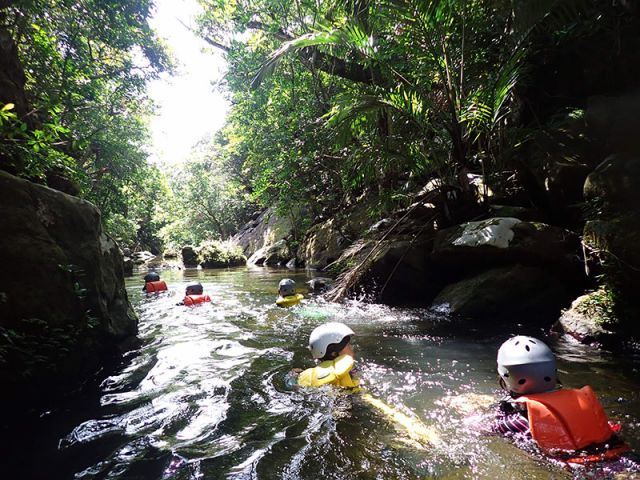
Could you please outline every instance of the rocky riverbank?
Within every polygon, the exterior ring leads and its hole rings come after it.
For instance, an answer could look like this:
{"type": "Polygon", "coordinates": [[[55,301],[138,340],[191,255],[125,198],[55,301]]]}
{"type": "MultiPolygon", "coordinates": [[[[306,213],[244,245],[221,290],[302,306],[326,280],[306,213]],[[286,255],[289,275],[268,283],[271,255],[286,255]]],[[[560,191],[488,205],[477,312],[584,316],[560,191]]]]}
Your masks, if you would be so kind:
{"type": "Polygon", "coordinates": [[[100,366],[106,355],[136,339],[137,318],[129,303],[124,284],[121,252],[115,242],[102,231],[99,211],[91,203],[52,189],[26,181],[0,171],[0,262],[3,266],[3,273],[0,277],[0,376],[5,392],[37,393],[55,385],[54,391],[75,386],[100,366]]]}

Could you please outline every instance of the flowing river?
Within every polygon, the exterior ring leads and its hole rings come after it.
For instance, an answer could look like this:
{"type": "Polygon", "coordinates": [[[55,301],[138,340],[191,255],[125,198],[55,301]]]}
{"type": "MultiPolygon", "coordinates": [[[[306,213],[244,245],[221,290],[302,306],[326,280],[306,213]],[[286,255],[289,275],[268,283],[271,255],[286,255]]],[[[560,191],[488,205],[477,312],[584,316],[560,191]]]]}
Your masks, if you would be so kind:
{"type": "MultiPolygon", "coordinates": [[[[162,272],[171,292],[147,298],[141,291],[142,274],[127,280],[128,294],[138,313],[142,347],[125,355],[119,366],[101,374],[98,388],[69,398],[62,404],[24,419],[2,461],[9,464],[0,474],[1,478],[84,479],[414,479],[421,478],[454,479],[640,478],[631,473],[614,474],[608,466],[572,471],[517,448],[506,439],[481,433],[490,409],[474,404],[475,395],[499,396],[495,366],[496,351],[500,343],[516,332],[542,336],[541,331],[525,331],[516,326],[486,335],[482,327],[450,330],[446,316],[415,309],[396,309],[356,301],[331,305],[311,296],[301,305],[285,310],[274,305],[278,281],[286,276],[295,279],[301,292],[309,273],[243,268],[233,270],[181,271],[162,272]],[[326,321],[342,321],[356,331],[355,346],[359,375],[373,396],[436,429],[442,441],[435,446],[415,442],[404,428],[357,395],[330,389],[289,389],[284,382],[290,368],[313,366],[306,344],[311,329],[326,321]],[[190,308],[178,305],[187,282],[200,280],[213,303],[190,308]]],[[[592,384],[610,416],[622,425],[623,436],[635,451],[640,451],[640,358],[637,354],[613,355],[563,339],[545,339],[558,355],[561,379],[568,388],[592,384]]]]}

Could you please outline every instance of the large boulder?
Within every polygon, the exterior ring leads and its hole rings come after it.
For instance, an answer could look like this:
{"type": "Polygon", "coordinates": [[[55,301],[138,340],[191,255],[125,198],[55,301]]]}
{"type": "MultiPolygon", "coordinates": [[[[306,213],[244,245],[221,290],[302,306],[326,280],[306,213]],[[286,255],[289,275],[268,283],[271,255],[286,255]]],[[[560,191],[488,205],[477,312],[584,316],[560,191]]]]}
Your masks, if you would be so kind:
{"type": "Polygon", "coordinates": [[[596,167],[594,171],[589,174],[584,184],[584,195],[586,199],[598,201],[607,205],[620,207],[621,211],[626,211],[630,209],[640,210],[640,188],[637,187],[640,180],[640,155],[620,154],[615,154],[608,157],[596,167]]]}
{"type": "Polygon", "coordinates": [[[181,254],[184,266],[184,267],[189,268],[195,268],[199,265],[200,261],[197,250],[193,246],[187,245],[181,249],[181,254]]]}
{"type": "Polygon", "coordinates": [[[482,267],[518,263],[522,264],[540,266],[568,275],[579,275],[582,269],[580,240],[576,234],[561,228],[541,223],[520,221],[520,219],[508,217],[497,217],[475,222],[470,222],[439,231],[435,237],[432,255],[432,260],[444,267],[462,269],[467,271],[482,267]]]}
{"type": "Polygon", "coordinates": [[[562,281],[545,270],[536,267],[517,264],[491,269],[446,286],[433,300],[432,307],[441,311],[446,311],[455,315],[485,319],[528,318],[535,318],[541,321],[549,319],[557,319],[559,312],[570,300],[571,293],[562,281]]]}
{"type": "Polygon", "coordinates": [[[636,93],[614,97],[596,96],[589,98],[585,114],[585,119],[587,127],[586,136],[591,139],[597,146],[596,152],[629,152],[640,156],[640,138],[638,134],[638,113],[640,109],[640,94],[636,93]]]}
{"type": "Polygon", "coordinates": [[[214,268],[223,268],[240,266],[245,265],[247,260],[244,256],[240,247],[229,243],[211,242],[206,242],[199,248],[198,253],[200,261],[200,266],[207,269],[214,268]]]}
{"type": "Polygon", "coordinates": [[[615,337],[610,328],[613,314],[611,299],[606,290],[603,289],[580,296],[573,301],[569,309],[563,311],[559,319],[553,327],[554,332],[569,335],[582,343],[589,344],[596,342],[602,344],[610,344],[615,337]]]}
{"type": "Polygon", "coordinates": [[[123,258],[119,247],[102,229],[99,210],[90,203],[49,188],[31,183],[0,171],[0,263],[4,267],[0,281],[0,376],[5,392],[14,392],[27,385],[36,390],[80,380],[80,376],[97,367],[102,355],[111,351],[122,342],[135,338],[137,331],[137,318],[129,303],[123,280],[123,258]]]}
{"type": "Polygon", "coordinates": [[[265,246],[256,251],[247,261],[247,265],[257,265],[286,266],[291,259],[292,254],[290,249],[286,240],[282,239],[271,245],[265,246]]]}

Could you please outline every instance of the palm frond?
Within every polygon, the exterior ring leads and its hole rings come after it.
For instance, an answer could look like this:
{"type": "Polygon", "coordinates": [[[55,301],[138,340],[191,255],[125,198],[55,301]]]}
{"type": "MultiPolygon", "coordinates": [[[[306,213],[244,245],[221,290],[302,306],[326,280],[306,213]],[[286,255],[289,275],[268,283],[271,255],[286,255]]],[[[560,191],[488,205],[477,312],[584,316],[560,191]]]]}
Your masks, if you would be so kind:
{"type": "Polygon", "coordinates": [[[334,28],[323,31],[313,32],[305,34],[299,37],[283,43],[280,47],[271,54],[269,59],[264,63],[253,79],[251,84],[252,88],[256,88],[263,82],[265,78],[272,74],[276,67],[287,54],[292,53],[305,48],[314,47],[322,47],[337,46],[355,50],[367,57],[373,57],[376,51],[374,39],[372,35],[367,34],[361,26],[357,23],[349,23],[340,28],[334,28]]]}
{"type": "Polygon", "coordinates": [[[352,121],[365,114],[388,110],[396,112],[404,118],[408,118],[421,127],[425,127],[427,123],[429,108],[427,101],[416,92],[405,87],[398,87],[391,92],[379,95],[355,95],[348,93],[344,93],[338,96],[333,107],[329,113],[324,116],[327,127],[336,127],[348,122],[352,121]]]}

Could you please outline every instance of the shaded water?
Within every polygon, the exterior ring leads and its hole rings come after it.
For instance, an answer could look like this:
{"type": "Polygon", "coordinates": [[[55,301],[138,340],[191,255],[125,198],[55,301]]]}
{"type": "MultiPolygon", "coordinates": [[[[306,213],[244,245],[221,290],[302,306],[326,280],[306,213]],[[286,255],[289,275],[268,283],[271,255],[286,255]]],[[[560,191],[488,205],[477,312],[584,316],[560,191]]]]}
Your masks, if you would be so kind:
{"type": "MultiPolygon", "coordinates": [[[[421,310],[394,309],[361,303],[327,304],[317,299],[287,310],[274,306],[278,280],[289,275],[301,286],[308,274],[245,268],[228,271],[163,272],[171,293],[150,297],[141,294],[142,278],[129,279],[126,287],[140,317],[141,348],[126,355],[120,367],[103,379],[98,391],[74,398],[24,423],[25,449],[4,461],[23,478],[259,479],[402,479],[425,478],[452,479],[481,478],[515,479],[578,478],[611,478],[605,469],[572,472],[523,452],[502,438],[483,435],[475,415],[484,411],[455,400],[466,394],[488,394],[497,397],[495,353],[500,343],[513,333],[542,334],[510,330],[488,337],[473,329],[442,334],[446,318],[421,310]],[[313,366],[306,347],[309,331],[324,321],[344,321],[357,332],[355,344],[359,375],[375,396],[439,429],[446,442],[434,448],[410,442],[405,432],[357,396],[331,390],[289,390],[283,380],[290,368],[313,366]],[[214,302],[193,308],[179,306],[186,282],[199,279],[214,302]]],[[[559,357],[559,367],[565,387],[592,384],[609,414],[623,425],[624,438],[640,452],[640,377],[637,356],[616,357],[563,340],[548,340],[559,357]]]]}

